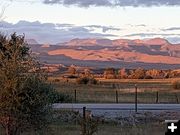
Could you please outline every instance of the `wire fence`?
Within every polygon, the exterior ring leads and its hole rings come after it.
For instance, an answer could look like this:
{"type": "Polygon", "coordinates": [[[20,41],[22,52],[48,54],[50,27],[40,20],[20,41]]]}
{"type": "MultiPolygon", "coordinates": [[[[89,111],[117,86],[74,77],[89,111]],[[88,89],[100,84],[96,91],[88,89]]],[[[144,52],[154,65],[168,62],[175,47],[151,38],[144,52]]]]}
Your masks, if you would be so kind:
{"type": "Polygon", "coordinates": [[[72,103],[133,103],[137,101],[139,103],[179,103],[180,97],[180,92],[176,91],[160,90],[162,89],[160,88],[144,88],[140,87],[142,88],[130,88],[120,89],[102,90],[82,90],[74,89],[63,91],[60,92],[71,96],[72,98],[72,103]]]}

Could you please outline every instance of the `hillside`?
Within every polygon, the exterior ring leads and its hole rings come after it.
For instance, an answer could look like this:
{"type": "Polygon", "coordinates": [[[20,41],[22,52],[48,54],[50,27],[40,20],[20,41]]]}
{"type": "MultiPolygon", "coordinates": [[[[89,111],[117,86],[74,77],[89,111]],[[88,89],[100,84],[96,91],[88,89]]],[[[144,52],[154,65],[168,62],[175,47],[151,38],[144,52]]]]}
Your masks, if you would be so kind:
{"type": "Polygon", "coordinates": [[[26,39],[25,41],[29,44],[40,44],[34,39],[26,39]]]}
{"type": "Polygon", "coordinates": [[[86,66],[94,66],[97,64],[90,64],[93,63],[99,63],[96,65],[100,67],[103,66],[124,66],[124,67],[128,66],[136,68],[137,66],[148,68],[180,68],[180,44],[170,44],[167,40],[160,38],[155,38],[153,39],[142,40],[136,39],[138,40],[118,39],[114,40],[104,39],[74,39],[68,42],[63,43],[56,45],[32,45],[33,52],[39,56],[41,60],[56,64],[58,63],[65,64],[76,64],[86,66]]]}

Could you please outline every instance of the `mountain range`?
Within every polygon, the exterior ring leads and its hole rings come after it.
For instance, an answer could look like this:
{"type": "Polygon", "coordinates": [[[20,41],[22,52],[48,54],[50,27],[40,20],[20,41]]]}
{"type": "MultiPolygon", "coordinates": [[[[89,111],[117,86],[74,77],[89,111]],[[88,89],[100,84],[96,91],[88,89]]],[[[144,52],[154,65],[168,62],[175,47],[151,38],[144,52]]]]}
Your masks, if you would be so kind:
{"type": "Polygon", "coordinates": [[[34,54],[36,54],[41,61],[52,64],[62,64],[69,65],[74,64],[80,66],[87,66],[103,68],[104,67],[114,67],[121,68],[119,67],[131,68],[135,68],[140,67],[147,68],[170,69],[180,68],[180,44],[173,44],[169,43],[166,39],[161,38],[157,38],[142,40],[138,39],[134,40],[124,39],[115,39],[117,40],[88,38],[86,39],[73,39],[67,42],[61,43],[56,44],[58,45],[51,45],[47,44],[41,45],[35,45],[37,44],[30,45],[34,54]]]}

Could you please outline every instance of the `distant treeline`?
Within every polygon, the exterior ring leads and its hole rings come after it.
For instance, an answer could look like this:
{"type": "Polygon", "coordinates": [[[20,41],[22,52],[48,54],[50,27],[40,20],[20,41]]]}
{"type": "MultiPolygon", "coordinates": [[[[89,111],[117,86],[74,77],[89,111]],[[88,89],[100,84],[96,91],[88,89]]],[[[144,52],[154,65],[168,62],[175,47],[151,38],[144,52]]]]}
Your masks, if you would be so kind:
{"type": "Polygon", "coordinates": [[[108,68],[104,70],[104,78],[109,79],[155,79],[172,78],[176,78],[180,77],[180,71],[176,70],[165,70],[149,69],[150,70],[140,68],[136,69],[127,69],[123,68],[118,70],[119,69],[110,68],[108,68]]]}
{"type": "Polygon", "coordinates": [[[141,68],[133,69],[125,69],[127,68],[116,69],[111,67],[102,69],[98,69],[85,67],[80,67],[73,65],[72,66],[66,67],[59,67],[59,70],[55,72],[57,73],[58,72],[68,78],[68,77],[73,78],[73,77],[77,78],[86,76],[87,77],[99,78],[112,79],[156,79],[173,78],[180,78],[180,70],[170,70],[172,69],[167,70],[151,69],[145,69],[141,68]]]}

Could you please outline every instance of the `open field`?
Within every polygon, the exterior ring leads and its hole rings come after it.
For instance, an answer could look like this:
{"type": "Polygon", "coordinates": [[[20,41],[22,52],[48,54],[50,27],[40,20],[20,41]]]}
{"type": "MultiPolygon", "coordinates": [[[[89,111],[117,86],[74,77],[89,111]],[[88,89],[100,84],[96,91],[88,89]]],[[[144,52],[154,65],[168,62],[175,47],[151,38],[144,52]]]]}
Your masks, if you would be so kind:
{"type": "Polygon", "coordinates": [[[138,98],[138,102],[141,103],[179,103],[180,97],[180,90],[174,90],[172,86],[172,82],[175,80],[180,80],[178,79],[159,79],[145,80],[125,79],[119,80],[121,79],[98,79],[98,82],[99,81],[97,85],[87,84],[88,85],[81,84],[77,84],[75,79],[69,79],[68,82],[66,80],[59,78],[52,77],[48,79],[54,86],[58,92],[70,95],[72,96],[72,102],[85,103],[117,103],[115,102],[122,103],[133,103],[135,98],[135,83],[137,86],[138,98]],[[76,100],[75,98],[76,95],[76,100]]]}
{"type": "MultiPolygon", "coordinates": [[[[121,132],[121,135],[164,135],[165,131],[166,131],[165,124],[157,124],[159,123],[150,124],[135,126],[121,126],[116,124],[110,123],[112,124],[103,124],[99,125],[99,126],[98,130],[97,135],[119,135],[121,132]]],[[[45,135],[80,135],[80,126],[75,124],[59,123],[55,123],[50,126],[51,128],[47,131],[42,131],[42,134],[45,135]]],[[[27,133],[22,134],[24,135],[34,135],[34,133],[30,133],[31,132],[27,133]]],[[[0,135],[3,135],[3,132],[1,128],[0,129],[0,135]]]]}
{"type": "MultiPolygon", "coordinates": [[[[120,135],[118,134],[125,135],[157,135],[164,135],[165,130],[166,132],[165,125],[161,125],[161,126],[157,124],[152,125],[152,124],[143,125],[135,127],[126,127],[120,126],[113,124],[104,124],[99,126],[99,131],[98,129],[97,135],[120,135]]],[[[55,130],[55,135],[79,135],[80,133],[79,128],[80,130],[80,127],[76,125],[66,125],[62,124],[62,126],[55,125],[53,126],[55,130]]]]}

